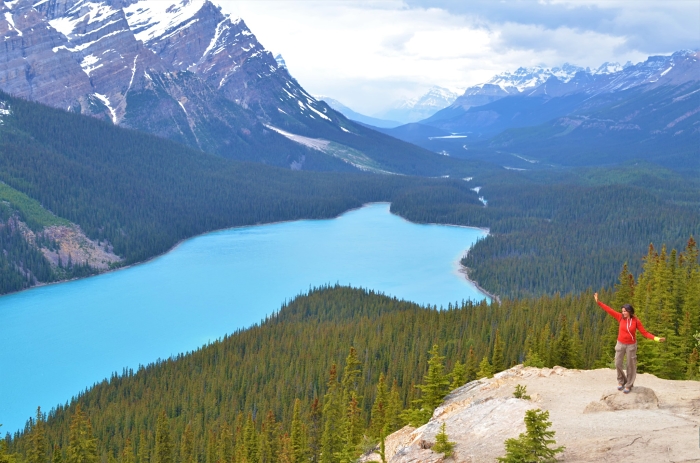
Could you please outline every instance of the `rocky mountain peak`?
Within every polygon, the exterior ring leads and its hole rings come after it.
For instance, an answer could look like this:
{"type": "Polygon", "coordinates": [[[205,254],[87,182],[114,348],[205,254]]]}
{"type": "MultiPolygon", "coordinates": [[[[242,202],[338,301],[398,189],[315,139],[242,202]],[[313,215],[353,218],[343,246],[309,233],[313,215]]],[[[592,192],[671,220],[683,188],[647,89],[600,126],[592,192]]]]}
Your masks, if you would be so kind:
{"type": "Polygon", "coordinates": [[[18,0],[0,3],[0,29],[6,45],[0,52],[0,88],[7,92],[53,106],[103,118],[114,123],[149,131],[208,150],[213,147],[202,140],[228,139],[215,131],[244,129],[250,132],[257,119],[302,131],[310,124],[330,124],[339,132],[339,123],[328,106],[315,100],[290,76],[283,61],[279,63],[258,41],[242,19],[230,17],[209,0],[18,0]],[[225,101],[236,103],[240,110],[225,101]]]}

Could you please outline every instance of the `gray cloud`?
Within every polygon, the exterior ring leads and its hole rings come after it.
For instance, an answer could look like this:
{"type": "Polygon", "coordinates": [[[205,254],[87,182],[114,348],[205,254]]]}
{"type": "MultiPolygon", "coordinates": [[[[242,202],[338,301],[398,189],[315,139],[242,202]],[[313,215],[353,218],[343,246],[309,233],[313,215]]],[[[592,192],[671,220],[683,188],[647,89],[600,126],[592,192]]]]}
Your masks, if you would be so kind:
{"type": "MultiPolygon", "coordinates": [[[[560,3],[518,0],[504,1],[474,0],[467,2],[444,0],[406,0],[406,5],[411,8],[441,8],[453,14],[469,17],[475,25],[497,30],[508,24],[537,26],[543,30],[570,29],[580,33],[588,31],[624,39],[617,50],[620,54],[635,52],[646,54],[658,54],[669,53],[685,48],[695,49],[700,48],[700,2],[694,0],[634,1],[606,2],[603,6],[593,3],[560,3]]],[[[542,42],[535,41],[532,35],[525,46],[518,40],[507,41],[503,44],[518,49],[525,47],[534,50],[547,49],[551,47],[544,34],[542,42]]]]}

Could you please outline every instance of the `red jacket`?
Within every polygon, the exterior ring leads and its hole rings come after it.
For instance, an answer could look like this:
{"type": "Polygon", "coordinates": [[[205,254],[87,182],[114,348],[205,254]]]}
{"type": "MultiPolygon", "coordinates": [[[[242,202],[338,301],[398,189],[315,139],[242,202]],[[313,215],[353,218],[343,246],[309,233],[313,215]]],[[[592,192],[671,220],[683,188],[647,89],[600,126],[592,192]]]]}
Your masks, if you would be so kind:
{"type": "Polygon", "coordinates": [[[632,344],[636,343],[636,329],[645,337],[649,339],[655,340],[655,336],[646,331],[637,317],[627,318],[629,319],[623,319],[622,314],[614,310],[598,300],[597,304],[612,316],[619,322],[618,341],[624,344],[632,344]]]}

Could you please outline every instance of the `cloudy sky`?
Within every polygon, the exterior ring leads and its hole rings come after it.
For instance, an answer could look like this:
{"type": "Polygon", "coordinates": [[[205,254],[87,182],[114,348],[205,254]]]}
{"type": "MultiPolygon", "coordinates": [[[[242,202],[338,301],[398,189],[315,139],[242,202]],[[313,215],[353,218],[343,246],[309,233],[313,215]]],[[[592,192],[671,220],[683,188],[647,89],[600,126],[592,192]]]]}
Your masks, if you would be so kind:
{"type": "Polygon", "coordinates": [[[219,0],[224,10],[243,19],[264,46],[275,54],[282,54],[292,75],[312,94],[330,96],[367,115],[378,114],[399,99],[418,96],[434,85],[457,90],[486,81],[498,73],[535,65],[558,66],[566,62],[582,66],[597,67],[604,62],[638,62],[653,54],[669,54],[679,49],[700,49],[700,0],[590,0],[586,1],[408,0],[351,1],[347,0],[300,1],[284,0],[219,0]]]}

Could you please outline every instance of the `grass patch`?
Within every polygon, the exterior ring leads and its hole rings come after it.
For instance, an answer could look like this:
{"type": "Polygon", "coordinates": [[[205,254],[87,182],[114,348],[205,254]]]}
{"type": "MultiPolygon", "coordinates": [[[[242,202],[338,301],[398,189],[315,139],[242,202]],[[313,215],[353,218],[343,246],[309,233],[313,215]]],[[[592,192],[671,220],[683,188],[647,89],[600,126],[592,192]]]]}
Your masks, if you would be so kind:
{"type": "Polygon", "coordinates": [[[67,220],[59,217],[44,208],[40,203],[17,190],[14,189],[4,183],[0,182],[0,201],[6,201],[10,203],[13,208],[19,212],[23,221],[34,231],[39,231],[45,227],[55,225],[61,225],[68,226],[72,224],[67,220]]]}

